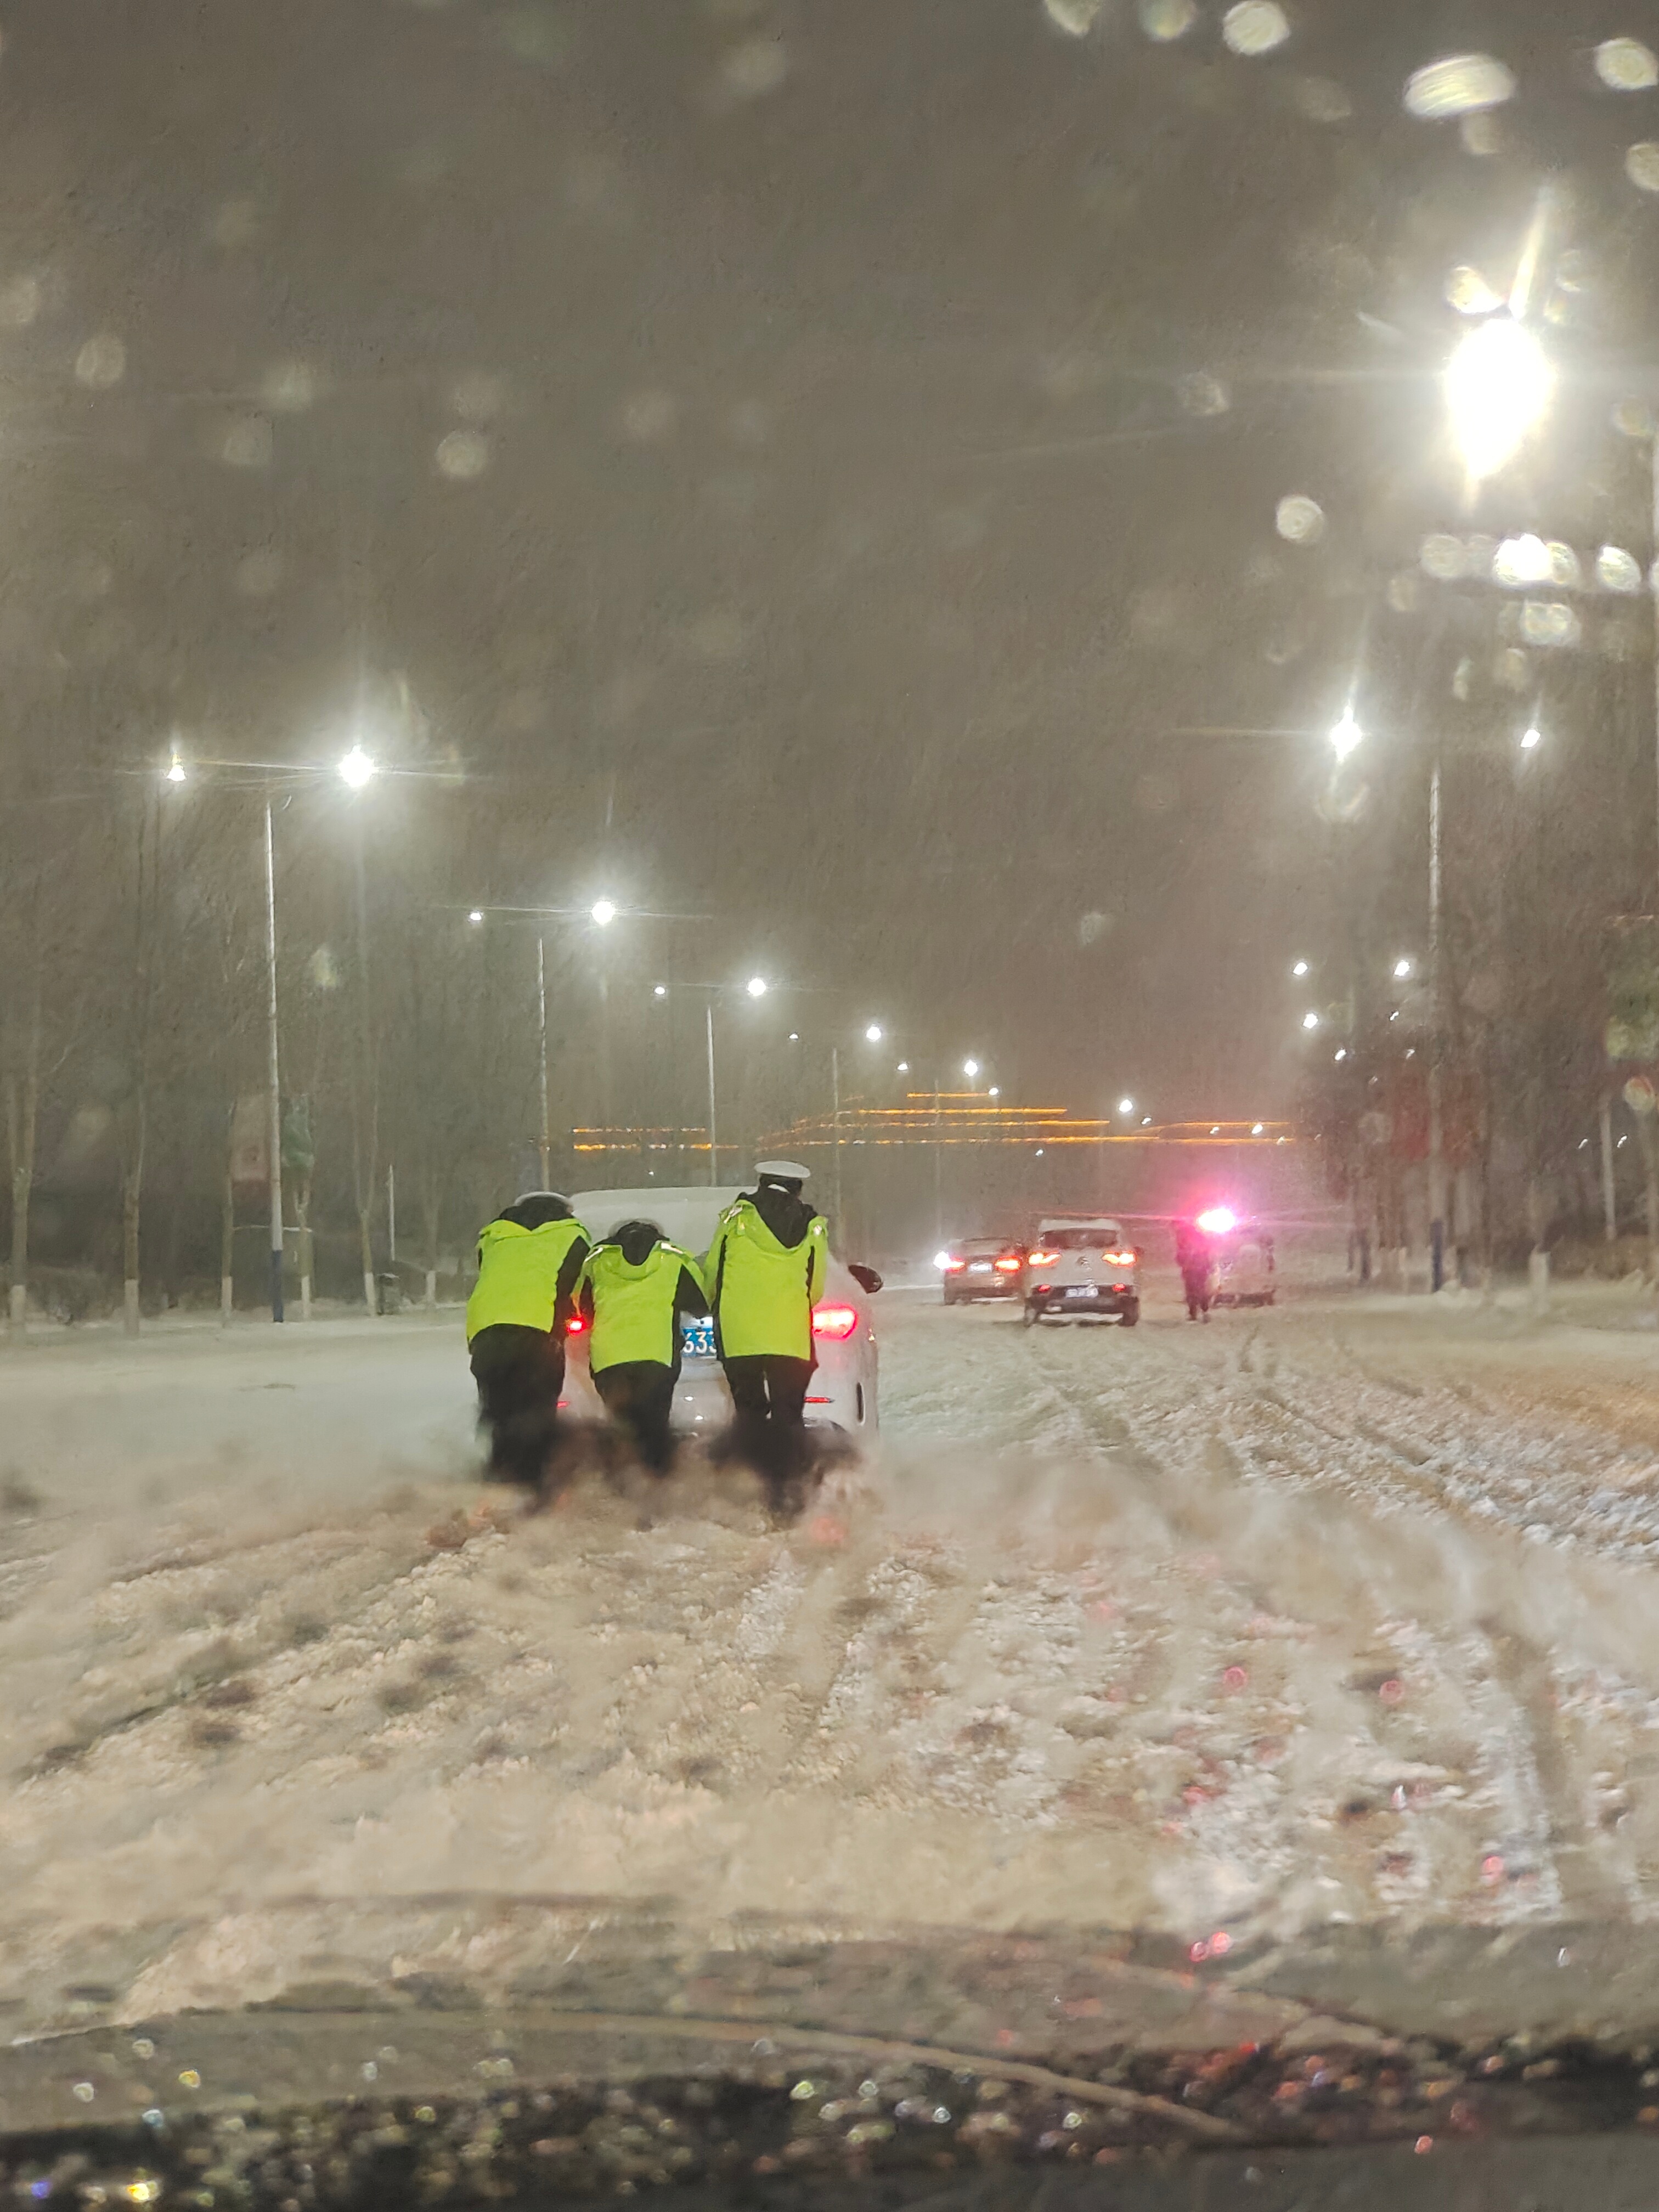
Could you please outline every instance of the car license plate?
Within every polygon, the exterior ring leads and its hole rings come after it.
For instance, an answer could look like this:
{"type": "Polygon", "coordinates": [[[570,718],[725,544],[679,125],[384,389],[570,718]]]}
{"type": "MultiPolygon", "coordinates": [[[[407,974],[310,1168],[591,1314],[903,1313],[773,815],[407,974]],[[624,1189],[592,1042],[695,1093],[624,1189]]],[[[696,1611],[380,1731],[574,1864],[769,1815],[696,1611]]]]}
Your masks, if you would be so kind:
{"type": "Polygon", "coordinates": [[[683,1322],[682,1340],[684,1357],[689,1359],[713,1359],[716,1356],[713,1318],[691,1318],[683,1322]]]}
{"type": "Polygon", "coordinates": [[[992,1272],[991,1262],[975,1262],[969,1264],[969,1272],[979,1273],[988,1273],[992,1272]]]}
{"type": "Polygon", "coordinates": [[[1064,1291],[1067,1300],[1093,1301],[1100,1295],[1097,1287],[1091,1285],[1080,1287],[1069,1287],[1064,1291]]]}

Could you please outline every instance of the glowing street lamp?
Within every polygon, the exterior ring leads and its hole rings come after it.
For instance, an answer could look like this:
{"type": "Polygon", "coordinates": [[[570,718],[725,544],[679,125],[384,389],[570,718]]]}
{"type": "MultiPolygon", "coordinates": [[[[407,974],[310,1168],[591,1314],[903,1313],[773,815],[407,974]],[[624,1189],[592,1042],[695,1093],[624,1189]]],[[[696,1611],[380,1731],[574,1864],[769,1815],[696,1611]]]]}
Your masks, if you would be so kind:
{"type": "Polygon", "coordinates": [[[616,920],[618,910],[614,902],[603,896],[594,903],[591,909],[591,917],[595,925],[602,928],[607,927],[616,920]]]}
{"type": "Polygon", "coordinates": [[[1133,1114],[1135,1108],[1135,1103],[1132,1097],[1126,1097],[1119,1099],[1117,1109],[1120,1115],[1127,1117],[1133,1114]]]}
{"type": "Polygon", "coordinates": [[[1529,750],[1535,749],[1541,743],[1541,733],[1535,725],[1531,725],[1523,733],[1520,740],[1521,749],[1529,750]]]}
{"type": "Polygon", "coordinates": [[[1294,963],[1291,971],[1293,976],[1298,979],[1305,978],[1310,972],[1310,963],[1304,958],[1300,958],[1294,963]]]}
{"type": "Polygon", "coordinates": [[[1395,962],[1392,973],[1397,981],[1409,978],[1413,971],[1413,963],[1410,958],[1403,957],[1395,962]]]}
{"type": "Polygon", "coordinates": [[[1329,742],[1339,763],[1344,763],[1363,741],[1364,733],[1356,719],[1351,703],[1345,708],[1342,716],[1329,732],[1329,742]]]}
{"type": "Polygon", "coordinates": [[[970,1083],[975,1080],[981,1073],[981,1064],[975,1058],[968,1058],[963,1064],[963,1073],[970,1083]]]}
{"type": "Polygon", "coordinates": [[[1506,311],[1481,321],[1460,340],[1445,370],[1444,390],[1454,435],[1471,482],[1479,484],[1505,465],[1546,412],[1553,387],[1553,370],[1534,336],[1506,311]]]}
{"type": "Polygon", "coordinates": [[[355,744],[338,763],[338,772],[348,787],[354,791],[362,790],[376,774],[376,763],[360,744],[355,744]]]}
{"type": "Polygon", "coordinates": [[[186,781],[187,773],[180,755],[175,750],[172,756],[170,764],[166,772],[166,781],[173,785],[179,785],[186,781]]]}
{"type": "Polygon", "coordinates": [[[884,1033],[882,1025],[876,1022],[872,1022],[866,1027],[864,1033],[865,1040],[871,1044],[879,1044],[883,1040],[884,1033]]]}
{"type": "Polygon", "coordinates": [[[476,909],[470,910],[468,917],[469,923],[474,926],[482,925],[484,920],[484,915],[483,910],[476,909]]]}
{"type": "Polygon", "coordinates": [[[767,994],[769,986],[765,978],[757,975],[750,978],[745,987],[747,994],[751,999],[759,1000],[767,994]]]}
{"type": "Polygon", "coordinates": [[[1318,1029],[1321,1022],[1321,1016],[1315,1011],[1310,1010],[1303,1016],[1302,1025],[1304,1030],[1310,1032],[1318,1029]]]}

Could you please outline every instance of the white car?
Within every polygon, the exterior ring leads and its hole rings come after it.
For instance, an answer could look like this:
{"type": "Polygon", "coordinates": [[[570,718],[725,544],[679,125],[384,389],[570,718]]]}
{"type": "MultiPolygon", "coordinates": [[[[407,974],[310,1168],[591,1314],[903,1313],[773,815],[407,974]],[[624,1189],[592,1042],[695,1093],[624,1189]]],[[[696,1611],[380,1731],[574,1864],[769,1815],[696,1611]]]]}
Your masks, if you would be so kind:
{"type": "MultiPolygon", "coordinates": [[[[854,1271],[831,1255],[825,1291],[813,1314],[813,1336],[818,1364],[809,1385],[805,1410],[807,1426],[839,1431],[854,1443],[873,1439],[878,1427],[878,1351],[872,1320],[872,1299],[881,1278],[872,1270],[854,1271]]],[[[649,1220],[700,1261],[713,1241],[720,1214],[741,1194],[737,1188],[651,1187],[572,1193],[573,1211],[593,1239],[603,1237],[629,1219],[649,1220]]],[[[730,1422],[731,1399],[714,1349],[712,1320],[683,1322],[683,1366],[672,1421],[677,1432],[715,1434],[730,1422]]],[[[583,1334],[568,1337],[566,1387],[561,1403],[581,1419],[604,1420],[604,1409],[591,1381],[583,1334]]]]}
{"type": "Polygon", "coordinates": [[[1126,1242],[1121,1223],[1111,1218],[1073,1215],[1043,1218],[1026,1257],[1023,1281],[1024,1315],[1028,1325],[1046,1318],[1098,1319],[1115,1316],[1125,1328],[1137,1324],[1140,1310],[1140,1252],[1126,1242]]]}

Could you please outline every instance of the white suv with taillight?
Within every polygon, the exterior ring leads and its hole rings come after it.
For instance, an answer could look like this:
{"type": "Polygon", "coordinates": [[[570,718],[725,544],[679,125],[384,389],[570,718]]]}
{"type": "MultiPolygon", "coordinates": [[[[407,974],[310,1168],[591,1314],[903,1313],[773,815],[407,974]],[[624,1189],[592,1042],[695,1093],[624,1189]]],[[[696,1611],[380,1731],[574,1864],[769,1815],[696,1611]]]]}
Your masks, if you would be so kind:
{"type": "Polygon", "coordinates": [[[1047,1319],[1118,1319],[1124,1327],[1138,1323],[1140,1309],[1139,1250],[1127,1243],[1120,1223],[1109,1217],[1068,1216],[1043,1218],[1025,1260],[1022,1289],[1027,1324],[1047,1319]]]}

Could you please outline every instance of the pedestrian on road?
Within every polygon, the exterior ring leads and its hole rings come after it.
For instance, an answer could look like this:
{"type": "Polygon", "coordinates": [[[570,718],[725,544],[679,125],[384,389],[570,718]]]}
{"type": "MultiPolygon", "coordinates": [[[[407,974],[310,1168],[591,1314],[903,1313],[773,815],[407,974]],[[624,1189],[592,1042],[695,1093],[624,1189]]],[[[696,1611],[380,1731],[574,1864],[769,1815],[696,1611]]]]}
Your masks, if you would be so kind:
{"type": "Polygon", "coordinates": [[[1189,1322],[1201,1319],[1207,1324],[1213,1291],[1215,1261],[1210,1240],[1194,1222],[1178,1222],[1176,1232],[1176,1262],[1182,1273],[1189,1322]]]}
{"type": "Polygon", "coordinates": [[[658,1474],[666,1474],[673,1455],[670,1427],[674,1390],[681,1369],[680,1314],[707,1315],[706,1289],[695,1258],[667,1238],[657,1223],[637,1219],[624,1222],[592,1248],[583,1267],[576,1291],[578,1310],[587,1327],[590,1370],[596,1390],[613,1419],[629,1437],[642,1464],[658,1474]]]}
{"type": "Polygon", "coordinates": [[[800,1194],[811,1170],[792,1161],[760,1162],[754,1191],[741,1194],[722,1214],[702,1269],[715,1326],[715,1341],[732,1395],[735,1419],[724,1449],[753,1466],[766,1485],[775,1512],[797,1502],[809,1468],[803,1417],[805,1397],[816,1363],[811,1310],[824,1291],[828,1267],[827,1222],[800,1194]]]}
{"type": "Polygon", "coordinates": [[[478,1389],[480,1424],[490,1432],[489,1471],[505,1479],[534,1486],[547,1473],[564,1378],[566,1334],[574,1315],[575,1286],[589,1250],[589,1239],[568,1197],[539,1190],[523,1194],[483,1229],[477,1249],[478,1279],[466,1305],[466,1325],[471,1370],[478,1389]]]}

